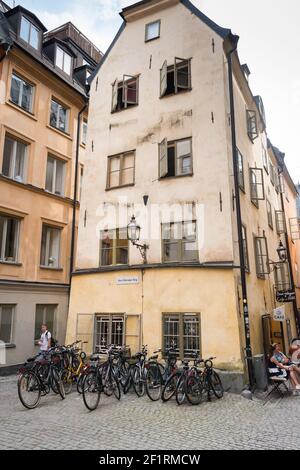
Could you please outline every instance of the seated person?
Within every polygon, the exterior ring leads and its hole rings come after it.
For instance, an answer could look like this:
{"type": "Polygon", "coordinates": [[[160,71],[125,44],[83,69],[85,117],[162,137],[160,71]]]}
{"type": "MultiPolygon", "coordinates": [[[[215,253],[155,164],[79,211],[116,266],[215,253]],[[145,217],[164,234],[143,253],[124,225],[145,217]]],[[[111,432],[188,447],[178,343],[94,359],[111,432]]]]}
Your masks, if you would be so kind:
{"type": "Polygon", "coordinates": [[[297,372],[295,371],[295,367],[290,360],[285,354],[280,351],[280,346],[278,343],[274,343],[271,348],[272,350],[272,355],[271,355],[269,368],[272,369],[275,365],[279,371],[276,373],[270,371],[271,377],[276,376],[282,378],[286,378],[290,380],[293,386],[296,390],[300,390],[300,383],[297,372]]]}
{"type": "Polygon", "coordinates": [[[291,363],[295,366],[294,369],[295,370],[296,370],[299,375],[300,373],[300,340],[297,339],[293,339],[290,346],[289,352],[291,359],[291,363]]]}

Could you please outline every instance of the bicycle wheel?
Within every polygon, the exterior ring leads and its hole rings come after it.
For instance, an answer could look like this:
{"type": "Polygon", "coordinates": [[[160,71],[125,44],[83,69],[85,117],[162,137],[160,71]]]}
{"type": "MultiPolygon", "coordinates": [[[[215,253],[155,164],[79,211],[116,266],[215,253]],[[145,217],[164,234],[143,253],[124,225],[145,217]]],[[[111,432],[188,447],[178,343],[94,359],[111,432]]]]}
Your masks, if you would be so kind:
{"type": "Polygon", "coordinates": [[[92,370],[85,377],[83,382],[82,391],[83,401],[87,409],[91,411],[95,410],[98,406],[100,399],[102,389],[102,385],[99,380],[101,380],[96,371],[92,370]]]}
{"type": "Polygon", "coordinates": [[[161,398],[162,390],[162,378],[161,373],[159,367],[155,364],[151,364],[147,371],[146,376],[146,392],[148,396],[152,401],[156,401],[160,399],[161,398]]]}
{"type": "Polygon", "coordinates": [[[62,378],[62,374],[57,370],[53,368],[52,371],[51,375],[51,379],[52,389],[55,389],[60,396],[62,400],[65,399],[66,394],[65,391],[64,384],[62,378]]]}
{"type": "Polygon", "coordinates": [[[182,405],[184,403],[186,396],[186,377],[181,376],[178,381],[176,388],[176,401],[178,405],[182,405]]]}
{"type": "Polygon", "coordinates": [[[215,396],[219,399],[223,397],[224,393],[223,385],[219,376],[215,371],[212,371],[209,378],[209,384],[215,396]]]}
{"type": "Polygon", "coordinates": [[[134,371],[133,372],[133,386],[134,390],[138,397],[142,397],[145,393],[145,381],[142,375],[143,375],[142,371],[141,371],[140,367],[136,367],[134,371]]]}
{"type": "Polygon", "coordinates": [[[115,398],[116,397],[119,401],[121,397],[121,393],[119,383],[116,378],[112,371],[111,370],[106,380],[104,388],[107,392],[106,394],[111,397],[114,393],[115,398]]]}
{"type": "Polygon", "coordinates": [[[66,396],[67,395],[71,393],[73,384],[73,379],[71,371],[65,370],[62,372],[62,379],[65,391],[66,396]]]}
{"type": "Polygon", "coordinates": [[[203,385],[202,381],[199,376],[195,375],[191,375],[193,376],[188,377],[186,381],[186,396],[189,403],[193,405],[197,405],[201,403],[203,395],[203,385]]]}
{"type": "Polygon", "coordinates": [[[80,394],[82,394],[82,391],[83,383],[85,375],[81,374],[78,379],[77,382],[77,386],[76,384],[77,390],[77,392],[80,394]]]}
{"type": "Polygon", "coordinates": [[[41,389],[39,379],[33,371],[26,371],[19,377],[18,382],[18,395],[20,400],[24,407],[28,409],[32,409],[36,408],[40,401],[41,395],[41,389]]]}
{"type": "Polygon", "coordinates": [[[174,395],[176,391],[177,381],[178,381],[178,377],[176,374],[172,374],[167,380],[163,388],[162,393],[162,401],[165,402],[169,401],[174,395]]]}

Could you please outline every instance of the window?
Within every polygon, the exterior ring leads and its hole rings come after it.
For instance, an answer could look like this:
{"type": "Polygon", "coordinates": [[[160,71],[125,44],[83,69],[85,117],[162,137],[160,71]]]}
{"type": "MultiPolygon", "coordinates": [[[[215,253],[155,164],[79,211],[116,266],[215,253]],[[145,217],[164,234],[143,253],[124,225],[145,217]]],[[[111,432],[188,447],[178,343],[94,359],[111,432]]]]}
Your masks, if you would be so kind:
{"type": "Polygon", "coordinates": [[[38,304],[40,305],[36,305],[35,324],[35,332],[34,337],[36,341],[40,339],[41,335],[41,326],[42,324],[46,324],[48,329],[53,336],[54,334],[54,329],[55,315],[57,307],[57,305],[49,305],[51,304],[44,305],[38,304]]]}
{"type": "Polygon", "coordinates": [[[196,221],[190,222],[168,223],[162,225],[162,238],[163,262],[187,262],[198,261],[198,255],[196,231],[196,221]]]}
{"type": "Polygon", "coordinates": [[[60,262],[60,249],[61,229],[56,228],[43,224],[42,231],[41,254],[41,258],[40,262],[41,266],[46,267],[55,268],[59,268],[60,262]]]}
{"type": "Polygon", "coordinates": [[[124,320],[123,316],[117,315],[97,315],[96,320],[95,349],[97,353],[100,350],[106,348],[110,345],[123,346],[124,342],[124,335],[125,331],[124,324],[124,320]]]}
{"type": "Polygon", "coordinates": [[[87,137],[88,125],[87,120],[84,119],[82,125],[82,144],[85,145],[86,145],[87,141],[87,137]]]}
{"type": "Polygon", "coordinates": [[[164,62],[160,71],[160,97],[166,96],[172,94],[176,94],[191,89],[191,59],[183,59],[176,57],[174,59],[174,65],[168,66],[166,59],[164,62]]]}
{"type": "Polygon", "coordinates": [[[246,112],[247,120],[247,127],[248,135],[251,141],[253,141],[258,137],[258,133],[257,116],[256,111],[251,110],[247,110],[246,112]]]}
{"type": "Polygon", "coordinates": [[[160,37],[160,20],[157,20],[146,25],[145,30],[145,40],[146,42],[160,37]]]}
{"type": "Polygon", "coordinates": [[[33,97],[34,87],[30,84],[18,76],[14,73],[12,74],[11,87],[10,98],[13,103],[22,108],[28,112],[32,112],[33,104],[33,97]]]}
{"type": "Polygon", "coordinates": [[[260,200],[264,200],[265,198],[264,185],[263,174],[263,170],[260,168],[249,168],[250,184],[250,188],[251,200],[258,208],[258,201],[260,200]]]}
{"type": "Polygon", "coordinates": [[[131,107],[138,104],[139,85],[139,81],[138,77],[127,75],[123,75],[123,81],[119,82],[117,78],[112,86],[112,112],[117,111],[131,107]]]}
{"type": "Polygon", "coordinates": [[[276,230],[278,235],[286,233],[286,226],[285,215],[283,211],[281,210],[276,210],[275,212],[276,230]]]}
{"type": "Polygon", "coordinates": [[[60,130],[64,132],[67,132],[68,126],[68,115],[69,111],[67,108],[60,104],[56,101],[52,99],[51,103],[50,124],[51,126],[60,130]]]}
{"type": "Polygon", "coordinates": [[[122,264],[128,264],[128,253],[129,249],[127,235],[127,228],[122,228],[118,229],[112,230],[107,230],[101,231],[100,250],[100,266],[106,266],[122,264]]]}
{"type": "Polygon", "coordinates": [[[273,229],[273,222],[272,209],[270,201],[267,199],[266,198],[267,213],[268,223],[269,227],[273,229]]]}
{"type": "Polygon", "coordinates": [[[249,271],[249,261],[248,250],[247,235],[246,228],[243,224],[242,226],[242,242],[243,246],[244,258],[245,268],[248,273],[249,271]]]}
{"type": "Polygon", "coordinates": [[[293,241],[298,240],[300,239],[300,219],[296,217],[297,218],[291,218],[290,217],[289,222],[291,237],[293,241]]]}
{"type": "Polygon", "coordinates": [[[130,185],[134,184],[135,158],[135,152],[127,152],[119,155],[108,157],[108,165],[107,184],[107,188],[113,188],[130,185]]]}
{"type": "Polygon", "coordinates": [[[13,325],[14,313],[15,305],[7,305],[4,304],[0,305],[0,341],[4,342],[6,344],[11,344],[12,342],[12,335],[13,325]]]}
{"type": "Polygon", "coordinates": [[[243,157],[239,150],[237,148],[237,156],[238,174],[238,179],[240,190],[241,188],[244,192],[245,191],[244,176],[244,172],[243,157]]]}
{"type": "Polygon", "coordinates": [[[28,145],[7,135],[5,137],[4,150],[2,170],[2,174],[6,176],[19,182],[23,182],[25,178],[25,170],[27,154],[28,149],[28,145]]]}
{"type": "Polygon", "coordinates": [[[254,237],[255,259],[256,257],[256,267],[257,277],[262,278],[264,279],[266,274],[270,273],[269,259],[268,252],[267,241],[265,237],[261,237],[254,237]]]}
{"type": "Polygon", "coordinates": [[[281,263],[277,265],[275,265],[274,273],[275,281],[275,287],[278,292],[284,292],[288,291],[292,289],[289,266],[288,262],[284,262],[286,263],[281,263]]]}
{"type": "Polygon", "coordinates": [[[274,187],[275,183],[275,169],[273,164],[270,159],[269,161],[269,165],[270,177],[271,182],[273,185],[274,187]]]}
{"type": "Polygon", "coordinates": [[[80,174],[79,191],[79,200],[81,200],[82,196],[83,183],[84,169],[81,165],[80,170],[80,174]]]}
{"type": "Polygon", "coordinates": [[[64,190],[65,170],[66,163],[58,159],[48,155],[47,161],[46,178],[46,182],[45,186],[46,190],[54,194],[62,196],[64,194],[64,190]]]}
{"type": "Polygon", "coordinates": [[[171,347],[176,349],[178,356],[182,359],[185,357],[189,357],[195,352],[200,353],[201,348],[200,341],[200,314],[196,313],[163,313],[163,351],[171,347]]]}
{"type": "Polygon", "coordinates": [[[0,261],[9,262],[17,262],[18,243],[19,233],[19,219],[12,217],[0,214],[0,261]]]}
{"type": "Polygon", "coordinates": [[[71,56],[67,53],[61,47],[57,46],[56,47],[56,57],[55,62],[57,67],[58,67],[66,73],[66,74],[71,75],[71,68],[72,60],[71,56]]]}
{"type": "Polygon", "coordinates": [[[25,42],[31,46],[36,49],[38,49],[39,45],[39,29],[34,26],[28,19],[23,16],[22,15],[21,21],[20,34],[20,38],[24,40],[25,42]]]}
{"type": "Polygon", "coordinates": [[[192,161],[192,140],[191,138],[170,142],[169,143],[166,138],[159,144],[159,177],[163,178],[175,176],[181,176],[188,175],[192,174],[193,170],[192,161]]]}
{"type": "Polygon", "coordinates": [[[263,144],[262,146],[262,155],[263,165],[266,172],[269,173],[268,162],[268,157],[267,152],[263,144]]]}

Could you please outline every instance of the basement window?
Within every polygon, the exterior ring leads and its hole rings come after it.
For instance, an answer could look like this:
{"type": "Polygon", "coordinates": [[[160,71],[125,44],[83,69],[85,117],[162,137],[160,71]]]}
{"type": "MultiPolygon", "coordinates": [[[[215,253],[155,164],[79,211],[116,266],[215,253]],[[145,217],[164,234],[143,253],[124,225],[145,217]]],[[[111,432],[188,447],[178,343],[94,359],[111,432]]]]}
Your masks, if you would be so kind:
{"type": "Polygon", "coordinates": [[[187,90],[191,90],[191,60],[174,57],[174,65],[168,66],[166,59],[164,62],[160,71],[160,97],[179,93],[187,90]]]}
{"type": "Polygon", "coordinates": [[[124,75],[122,80],[120,83],[117,78],[112,86],[112,112],[114,112],[129,108],[138,104],[139,80],[137,76],[124,75]]]}
{"type": "Polygon", "coordinates": [[[190,175],[193,173],[192,156],[192,140],[191,138],[168,142],[166,138],[159,144],[159,177],[162,178],[190,175]]]}

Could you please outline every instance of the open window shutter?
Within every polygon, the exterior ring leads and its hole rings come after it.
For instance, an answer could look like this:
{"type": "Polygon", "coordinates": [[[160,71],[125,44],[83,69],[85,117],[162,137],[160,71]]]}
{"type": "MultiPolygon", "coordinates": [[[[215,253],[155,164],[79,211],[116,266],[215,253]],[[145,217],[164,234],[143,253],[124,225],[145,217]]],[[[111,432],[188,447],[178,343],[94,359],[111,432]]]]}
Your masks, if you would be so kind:
{"type": "Polygon", "coordinates": [[[175,57],[174,62],[174,79],[175,93],[177,93],[179,89],[189,89],[191,86],[190,62],[190,60],[176,57],[175,57]]]}
{"type": "Polygon", "coordinates": [[[276,224],[276,228],[278,235],[286,233],[286,228],[285,215],[283,211],[282,210],[279,210],[275,211],[276,224]]]}
{"type": "Polygon", "coordinates": [[[248,136],[249,136],[251,140],[255,140],[258,136],[258,132],[257,119],[256,111],[251,110],[247,110],[247,120],[248,136]]]}
{"type": "Polygon", "coordinates": [[[250,182],[251,196],[251,200],[253,201],[264,200],[265,198],[264,184],[263,173],[263,169],[259,168],[249,168],[250,182]]]}
{"type": "Polygon", "coordinates": [[[166,176],[168,173],[168,143],[166,137],[159,145],[159,175],[161,178],[166,176]]]}
{"type": "Polygon", "coordinates": [[[138,81],[137,77],[135,77],[128,75],[123,75],[123,88],[122,99],[125,106],[126,108],[128,104],[137,104],[138,102],[138,81]]]}
{"type": "Polygon", "coordinates": [[[164,96],[167,90],[167,60],[165,60],[160,71],[160,97],[164,96]]]}
{"type": "Polygon", "coordinates": [[[118,79],[116,79],[112,86],[112,111],[115,111],[117,107],[118,101],[118,79]]]}
{"type": "Polygon", "coordinates": [[[270,273],[270,269],[268,252],[267,243],[266,237],[255,237],[255,245],[256,263],[257,275],[259,276],[263,276],[270,273]]]}
{"type": "Polygon", "coordinates": [[[300,219],[296,217],[297,218],[290,218],[289,221],[291,236],[292,240],[299,240],[300,238],[300,219]]]}

